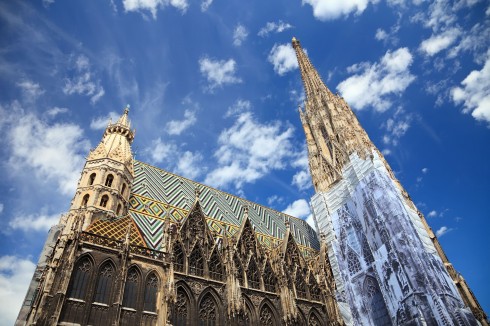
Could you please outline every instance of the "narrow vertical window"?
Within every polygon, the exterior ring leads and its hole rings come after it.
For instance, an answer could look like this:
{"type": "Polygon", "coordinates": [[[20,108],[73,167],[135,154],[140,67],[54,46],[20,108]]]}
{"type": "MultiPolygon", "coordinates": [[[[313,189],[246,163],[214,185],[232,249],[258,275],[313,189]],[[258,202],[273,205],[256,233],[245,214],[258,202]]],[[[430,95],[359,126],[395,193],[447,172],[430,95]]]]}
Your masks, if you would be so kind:
{"type": "Polygon", "coordinates": [[[266,263],[266,265],[264,271],[264,275],[263,277],[265,290],[269,292],[276,292],[276,278],[271,267],[269,263],[266,263]]]}
{"type": "Polygon", "coordinates": [[[89,185],[93,185],[96,177],[96,173],[92,173],[89,178],[88,186],[89,185]]]}
{"type": "Polygon", "coordinates": [[[92,268],[92,263],[87,256],[79,261],[76,265],[72,278],[72,283],[68,292],[68,297],[71,298],[86,300],[85,299],[86,292],[89,285],[89,281],[92,268]]]}
{"type": "Polygon", "coordinates": [[[174,263],[174,267],[175,271],[180,272],[184,272],[184,254],[181,246],[179,243],[175,243],[173,249],[174,263]]]}
{"type": "Polygon", "coordinates": [[[83,197],[81,206],[84,207],[86,207],[88,203],[90,195],[89,197],[89,194],[85,194],[87,195],[83,195],[85,196],[83,197]]]}
{"type": "Polygon", "coordinates": [[[172,325],[179,326],[184,326],[190,324],[190,317],[189,298],[181,286],[177,290],[177,296],[176,301],[173,307],[172,320],[172,325]]]}
{"type": "Polygon", "coordinates": [[[111,187],[113,182],[114,178],[112,174],[109,174],[106,179],[105,184],[106,185],[104,186],[111,187]]]}
{"type": "Polygon", "coordinates": [[[106,207],[108,203],[109,198],[108,195],[103,195],[100,202],[100,206],[102,207],[106,207]]]}
{"type": "Polygon", "coordinates": [[[199,306],[199,326],[212,326],[217,325],[218,319],[218,312],[216,304],[214,300],[210,294],[207,294],[201,302],[199,306]]]}
{"type": "Polygon", "coordinates": [[[296,275],[295,285],[297,297],[302,298],[306,298],[307,291],[305,281],[305,276],[303,272],[298,268],[296,275]]]}
{"type": "Polygon", "coordinates": [[[114,282],[114,273],[115,269],[111,263],[105,263],[101,268],[98,277],[96,290],[94,298],[94,302],[109,304],[111,296],[112,290],[112,286],[114,282]]]}
{"type": "Polygon", "coordinates": [[[276,325],[275,319],[273,315],[272,311],[268,305],[264,305],[261,310],[259,315],[260,325],[267,326],[272,326],[276,325]]]}
{"type": "Polygon", "coordinates": [[[221,263],[217,249],[216,248],[211,256],[211,257],[209,265],[209,269],[210,277],[215,280],[222,281],[223,279],[223,267],[221,263]]]}
{"type": "Polygon", "coordinates": [[[247,279],[249,288],[261,289],[260,288],[260,277],[258,269],[254,258],[252,257],[249,263],[249,265],[247,271],[247,279]]]}
{"type": "Polygon", "coordinates": [[[125,307],[136,309],[138,292],[139,274],[136,268],[132,267],[128,272],[124,290],[123,305],[125,307]]]}
{"type": "Polygon", "coordinates": [[[116,212],[116,215],[120,215],[121,209],[121,204],[118,204],[116,212]]]}
{"type": "Polygon", "coordinates": [[[156,306],[158,287],[158,280],[157,276],[153,273],[147,278],[147,280],[145,288],[144,307],[144,311],[155,312],[156,312],[156,306]]]}
{"type": "Polygon", "coordinates": [[[189,258],[189,273],[195,275],[199,276],[203,276],[204,268],[204,264],[202,255],[200,250],[198,246],[196,245],[191,254],[189,258]]]}
{"type": "Polygon", "coordinates": [[[124,196],[126,188],[126,184],[123,183],[121,190],[121,195],[123,195],[124,196]]]}

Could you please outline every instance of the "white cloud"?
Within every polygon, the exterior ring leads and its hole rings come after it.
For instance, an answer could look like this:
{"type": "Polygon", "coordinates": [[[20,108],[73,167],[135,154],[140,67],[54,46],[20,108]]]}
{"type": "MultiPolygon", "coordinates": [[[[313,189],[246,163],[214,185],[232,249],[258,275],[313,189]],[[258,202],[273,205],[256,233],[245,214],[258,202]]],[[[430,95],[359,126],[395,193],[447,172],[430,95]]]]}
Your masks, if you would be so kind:
{"type": "Polygon", "coordinates": [[[240,46],[247,37],[248,36],[248,32],[244,25],[239,24],[235,27],[233,35],[233,44],[236,46],[240,46]]]}
{"type": "Polygon", "coordinates": [[[203,0],[201,3],[201,11],[203,12],[207,11],[207,10],[210,6],[212,4],[213,0],[203,0]]]}
{"type": "Polygon", "coordinates": [[[399,95],[414,81],[415,76],[410,73],[409,68],[412,63],[413,58],[410,52],[407,48],[400,48],[393,52],[388,51],[381,59],[379,63],[370,64],[366,62],[353,65],[347,71],[357,73],[341,82],[337,87],[347,102],[357,109],[362,109],[366,107],[372,106],[378,111],[385,111],[392,105],[391,98],[392,95],[399,95]]]}
{"type": "Polygon", "coordinates": [[[176,171],[183,176],[190,179],[194,179],[199,176],[202,172],[201,163],[203,158],[200,153],[193,153],[189,151],[185,151],[183,154],[179,154],[179,159],[176,167],[176,171]]]}
{"type": "Polygon", "coordinates": [[[273,64],[275,72],[281,76],[288,72],[298,68],[298,64],[295,52],[290,44],[274,44],[274,45],[270,52],[268,57],[268,61],[273,64]]]}
{"type": "Polygon", "coordinates": [[[188,4],[187,0],[123,0],[123,5],[126,12],[133,11],[137,12],[146,11],[150,11],[150,12],[155,20],[157,17],[157,13],[158,9],[163,9],[169,5],[174,7],[184,12],[188,9],[188,4]]]}
{"type": "Polygon", "coordinates": [[[375,39],[378,40],[382,41],[387,39],[388,37],[388,36],[387,32],[382,29],[378,28],[375,35],[375,39]]]}
{"type": "Polygon", "coordinates": [[[342,16],[347,16],[353,13],[356,15],[360,15],[367,7],[370,2],[375,3],[379,0],[344,0],[340,1],[324,0],[303,0],[302,4],[307,4],[311,5],[313,9],[313,13],[314,17],[322,21],[330,20],[338,18],[342,16]]]}
{"type": "Polygon", "coordinates": [[[277,195],[273,195],[273,196],[267,198],[267,202],[270,207],[274,205],[275,204],[279,204],[283,202],[284,200],[284,198],[277,195]]]}
{"type": "Polygon", "coordinates": [[[161,138],[156,138],[158,139],[153,140],[150,147],[146,151],[149,155],[152,162],[157,163],[161,163],[166,160],[170,157],[174,155],[174,153],[178,150],[175,145],[167,142],[163,142],[161,138]]]}
{"type": "Polygon", "coordinates": [[[225,116],[228,117],[235,116],[241,114],[241,113],[250,111],[251,106],[251,102],[247,100],[238,99],[233,105],[229,107],[227,111],[225,116]]]}
{"type": "Polygon", "coordinates": [[[0,302],[3,302],[0,306],[0,325],[13,325],[19,312],[35,269],[35,264],[29,260],[7,255],[7,256],[0,256],[0,302]]]}
{"type": "Polygon", "coordinates": [[[481,70],[473,70],[461,83],[462,87],[455,87],[451,89],[452,100],[457,104],[463,103],[464,107],[463,112],[467,113],[471,112],[472,115],[476,120],[490,122],[490,50],[487,53],[487,58],[485,63],[481,70]]]}
{"type": "Polygon", "coordinates": [[[39,84],[29,80],[25,80],[16,84],[18,85],[16,86],[20,87],[23,93],[24,97],[24,99],[30,102],[34,101],[40,96],[46,92],[41,88],[39,84]]]}
{"type": "Polygon", "coordinates": [[[88,58],[83,55],[77,56],[74,66],[76,71],[74,76],[71,78],[65,78],[65,83],[62,89],[64,93],[68,95],[77,94],[82,95],[89,96],[92,104],[94,104],[105,94],[105,90],[100,84],[100,80],[94,80],[94,73],[90,69],[90,64],[88,58]]]}
{"type": "Polygon", "coordinates": [[[441,237],[454,229],[450,228],[449,228],[445,226],[443,226],[436,231],[436,235],[437,237],[441,237]]]}
{"type": "Polygon", "coordinates": [[[422,168],[421,172],[422,170],[422,173],[427,174],[429,170],[428,168],[422,168]]]}
{"type": "Polygon", "coordinates": [[[218,161],[218,166],[207,175],[204,183],[218,187],[225,187],[233,183],[236,189],[240,189],[244,183],[252,183],[266,174],[275,169],[282,169],[286,167],[288,160],[294,156],[292,149],[291,140],[293,136],[293,129],[290,125],[285,128],[280,122],[270,122],[263,124],[255,120],[251,112],[242,112],[237,118],[233,126],[222,131],[218,139],[219,148],[215,151],[214,155],[218,161]]]}
{"type": "Polygon", "coordinates": [[[318,229],[317,231],[314,219],[313,214],[311,214],[305,218],[305,220],[313,229],[314,230],[318,232],[318,229]]]}
{"type": "Polygon", "coordinates": [[[236,64],[235,60],[231,59],[227,60],[214,60],[207,57],[202,57],[199,61],[200,71],[202,75],[206,78],[209,84],[208,89],[211,91],[217,87],[220,87],[227,84],[241,83],[241,79],[235,75],[236,71],[236,64]]]}
{"type": "Polygon", "coordinates": [[[288,205],[286,209],[282,211],[283,213],[300,218],[304,219],[310,215],[310,207],[308,203],[305,199],[299,199],[288,205]]]}
{"type": "Polygon", "coordinates": [[[116,112],[112,111],[107,114],[109,115],[102,116],[92,119],[90,124],[90,128],[94,130],[103,130],[108,126],[109,122],[109,121],[116,122],[119,118],[119,114],[116,112]]]}
{"type": "Polygon", "coordinates": [[[428,213],[428,217],[436,217],[438,215],[437,212],[438,211],[433,210],[428,213]]]}
{"type": "Polygon", "coordinates": [[[10,150],[9,166],[14,172],[26,173],[25,169],[30,169],[43,181],[54,180],[63,194],[73,194],[82,166],[85,161],[84,157],[90,148],[90,143],[83,136],[83,131],[78,125],[62,123],[50,124],[43,121],[32,114],[25,114],[18,108],[9,113],[16,118],[7,131],[10,150]]]}
{"type": "Polygon", "coordinates": [[[26,232],[33,231],[48,231],[51,227],[59,222],[61,214],[56,214],[50,215],[42,214],[36,215],[33,214],[25,216],[16,216],[9,222],[9,226],[13,229],[21,230],[26,232]]]}
{"type": "Polygon", "coordinates": [[[292,183],[295,186],[300,190],[305,190],[311,187],[311,178],[310,174],[306,171],[302,170],[303,171],[299,171],[293,176],[292,183]]]}
{"type": "Polygon", "coordinates": [[[389,149],[383,149],[382,152],[383,155],[386,156],[391,154],[391,150],[389,149]]]}
{"type": "Polygon", "coordinates": [[[53,118],[60,114],[67,113],[68,111],[68,109],[66,108],[54,107],[46,111],[46,115],[50,116],[49,117],[53,118]]]}
{"type": "Polygon", "coordinates": [[[402,136],[404,136],[409,129],[411,125],[413,118],[413,114],[408,114],[402,109],[404,108],[399,107],[390,118],[388,118],[386,122],[381,125],[387,131],[383,136],[382,140],[384,144],[389,145],[397,146],[399,141],[402,136]]]}
{"type": "Polygon", "coordinates": [[[433,35],[428,39],[422,41],[420,45],[419,50],[429,56],[432,56],[447,48],[453,44],[457,39],[462,32],[457,28],[452,28],[442,33],[437,35],[433,35]]]}
{"type": "Polygon", "coordinates": [[[292,25],[288,23],[284,23],[284,22],[280,20],[277,22],[267,22],[267,23],[263,28],[262,27],[258,33],[258,36],[265,37],[269,35],[269,34],[273,32],[277,33],[280,33],[284,31],[293,27],[292,25]]]}
{"type": "Polygon", "coordinates": [[[168,134],[173,135],[179,135],[184,131],[196,123],[197,119],[194,111],[187,109],[186,109],[184,113],[184,119],[182,120],[173,120],[169,121],[166,125],[166,130],[168,134]]]}

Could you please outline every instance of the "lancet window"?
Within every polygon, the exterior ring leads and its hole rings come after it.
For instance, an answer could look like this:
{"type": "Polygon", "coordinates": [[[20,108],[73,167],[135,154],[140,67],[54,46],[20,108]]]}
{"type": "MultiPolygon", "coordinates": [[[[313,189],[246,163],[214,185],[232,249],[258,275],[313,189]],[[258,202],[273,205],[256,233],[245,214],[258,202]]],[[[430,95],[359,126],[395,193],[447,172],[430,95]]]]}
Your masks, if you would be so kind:
{"type": "Polygon", "coordinates": [[[96,177],[96,173],[92,173],[89,177],[88,185],[93,185],[96,177]]]}
{"type": "Polygon", "coordinates": [[[307,292],[305,280],[305,276],[303,272],[298,268],[297,272],[296,273],[296,277],[295,284],[297,297],[302,298],[306,298],[307,294],[307,292]]]}
{"type": "Polygon", "coordinates": [[[134,266],[128,271],[127,275],[124,292],[123,301],[123,306],[125,307],[132,308],[136,309],[138,292],[138,287],[140,276],[138,271],[134,266]]]}
{"type": "Polygon", "coordinates": [[[267,262],[264,269],[263,279],[264,283],[265,290],[269,292],[276,292],[276,278],[271,267],[269,263],[267,262]]]}
{"type": "Polygon", "coordinates": [[[123,195],[124,196],[126,188],[126,184],[123,184],[121,190],[121,195],[123,195]]]}
{"type": "Polygon", "coordinates": [[[360,271],[361,270],[361,266],[358,258],[356,254],[350,249],[348,249],[347,259],[348,269],[351,275],[353,275],[360,271]]]}
{"type": "Polygon", "coordinates": [[[100,206],[102,207],[106,207],[108,203],[109,198],[108,195],[103,195],[100,202],[100,206]]]}
{"type": "Polygon", "coordinates": [[[193,250],[189,258],[189,273],[193,275],[202,276],[203,276],[204,268],[204,261],[199,246],[196,245],[193,250]]]}
{"type": "Polygon", "coordinates": [[[110,174],[106,177],[105,186],[110,187],[111,187],[114,179],[114,176],[111,174],[110,174]]]}
{"type": "Polygon", "coordinates": [[[368,301],[367,303],[370,308],[372,319],[375,325],[387,325],[391,323],[389,314],[387,309],[381,292],[377,281],[372,277],[366,277],[364,284],[364,290],[366,297],[368,301]]]}
{"type": "Polygon", "coordinates": [[[318,285],[313,274],[310,275],[309,284],[309,288],[311,300],[318,301],[322,301],[322,294],[321,290],[318,285]]]}
{"type": "Polygon", "coordinates": [[[309,320],[308,325],[313,326],[321,326],[322,324],[321,325],[319,318],[315,315],[317,314],[311,314],[309,318],[309,320]]]}
{"type": "Polygon", "coordinates": [[[254,258],[252,257],[250,260],[247,271],[247,276],[248,286],[251,288],[260,289],[260,275],[254,258]]]}
{"type": "Polygon", "coordinates": [[[362,248],[364,259],[367,265],[375,261],[371,251],[369,247],[369,245],[365,236],[363,236],[363,243],[362,248]]]}
{"type": "Polygon", "coordinates": [[[217,307],[215,301],[210,294],[207,294],[200,303],[199,308],[199,326],[213,326],[218,325],[218,312],[217,307]]]}
{"type": "Polygon", "coordinates": [[[212,254],[209,263],[209,273],[211,278],[215,280],[222,281],[223,279],[223,267],[221,261],[218,254],[218,250],[216,249],[215,249],[212,254]]]}
{"type": "Polygon", "coordinates": [[[84,207],[86,207],[88,203],[90,197],[89,194],[85,194],[87,195],[83,195],[85,196],[83,197],[81,206],[84,207]]]}
{"type": "Polygon", "coordinates": [[[241,287],[242,286],[244,285],[243,268],[240,260],[239,258],[235,253],[234,258],[234,262],[236,270],[237,277],[240,282],[241,287]]]}
{"type": "Polygon", "coordinates": [[[259,318],[261,326],[275,326],[275,320],[271,309],[268,305],[264,305],[261,310],[259,318]]]}
{"type": "Polygon", "coordinates": [[[92,263],[88,257],[84,257],[77,263],[73,277],[72,282],[68,296],[68,297],[73,298],[80,299],[84,300],[89,283],[90,275],[93,267],[92,263]]]}
{"type": "Polygon", "coordinates": [[[181,245],[177,242],[175,242],[173,247],[174,265],[174,270],[178,272],[184,272],[184,266],[185,258],[183,250],[181,245]]]}
{"type": "Polygon", "coordinates": [[[116,215],[119,215],[121,211],[121,206],[122,208],[121,204],[118,204],[116,212],[116,215]]]}
{"type": "Polygon", "coordinates": [[[151,273],[147,279],[145,288],[144,305],[144,311],[155,312],[156,312],[156,304],[158,288],[158,278],[155,273],[151,273]]]}
{"type": "Polygon", "coordinates": [[[94,302],[109,304],[111,296],[112,291],[112,287],[114,283],[114,277],[115,269],[112,263],[106,262],[100,269],[98,277],[96,290],[94,298],[94,302]]]}
{"type": "Polygon", "coordinates": [[[177,290],[176,304],[175,302],[172,315],[172,325],[177,326],[184,326],[188,325],[190,320],[189,299],[182,287],[179,287],[177,290]]]}

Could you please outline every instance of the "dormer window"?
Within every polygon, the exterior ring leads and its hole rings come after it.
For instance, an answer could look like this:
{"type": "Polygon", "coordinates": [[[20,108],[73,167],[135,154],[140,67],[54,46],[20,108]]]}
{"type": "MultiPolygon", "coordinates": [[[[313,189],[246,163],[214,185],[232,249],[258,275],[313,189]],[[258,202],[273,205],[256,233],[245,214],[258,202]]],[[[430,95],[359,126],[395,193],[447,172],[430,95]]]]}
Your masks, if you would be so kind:
{"type": "Polygon", "coordinates": [[[108,195],[103,195],[100,202],[100,206],[102,207],[106,207],[108,203],[109,198],[108,195]]]}
{"type": "Polygon", "coordinates": [[[109,174],[106,179],[105,184],[105,186],[110,187],[111,187],[114,179],[114,176],[111,174],[109,174]]]}
{"type": "Polygon", "coordinates": [[[94,184],[95,179],[96,177],[96,173],[92,173],[89,178],[88,186],[89,184],[89,186],[94,184]]]}

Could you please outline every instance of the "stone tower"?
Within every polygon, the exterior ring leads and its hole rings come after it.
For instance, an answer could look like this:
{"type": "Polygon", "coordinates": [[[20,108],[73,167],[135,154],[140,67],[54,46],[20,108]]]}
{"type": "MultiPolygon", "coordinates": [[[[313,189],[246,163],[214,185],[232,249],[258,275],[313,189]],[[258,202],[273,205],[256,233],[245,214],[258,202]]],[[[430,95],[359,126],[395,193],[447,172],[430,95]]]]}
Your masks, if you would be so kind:
{"type": "Polygon", "coordinates": [[[456,272],[445,255],[436,237],[395,176],[383,156],[370,140],[353,112],[343,98],[332,93],[324,84],[297,39],[293,38],[292,45],[296,53],[306,96],[304,108],[299,111],[306,137],[310,170],[316,194],[310,199],[318,231],[325,234],[331,266],[336,281],[338,301],[345,323],[351,325],[477,325],[476,319],[483,325],[487,325],[485,314],[460,274],[456,272]]]}

